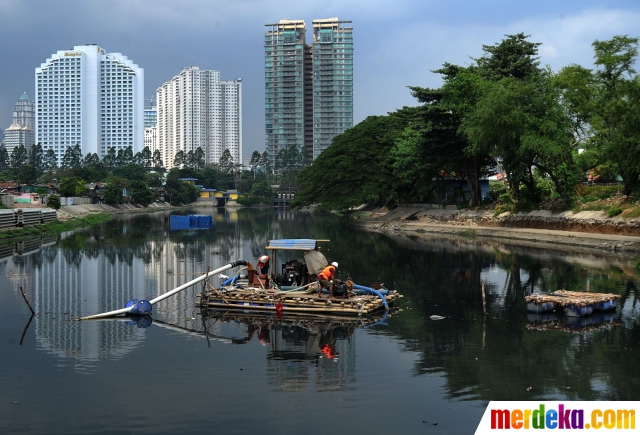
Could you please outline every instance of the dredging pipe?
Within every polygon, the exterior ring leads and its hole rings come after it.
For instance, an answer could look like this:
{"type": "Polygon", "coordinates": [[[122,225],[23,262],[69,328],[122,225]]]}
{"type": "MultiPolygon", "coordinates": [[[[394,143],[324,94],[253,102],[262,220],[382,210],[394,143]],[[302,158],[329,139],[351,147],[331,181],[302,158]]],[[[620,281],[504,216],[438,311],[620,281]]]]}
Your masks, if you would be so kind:
{"type": "Polygon", "coordinates": [[[364,286],[356,284],[354,284],[354,289],[357,289],[366,291],[379,297],[382,301],[386,311],[389,311],[389,307],[385,297],[384,296],[380,291],[364,286]]]}
{"type": "Polygon", "coordinates": [[[76,320],[86,320],[102,318],[115,316],[121,314],[147,315],[151,313],[153,305],[197,283],[231,268],[239,266],[245,266],[248,264],[246,260],[236,260],[236,261],[196,278],[174,289],[151,300],[134,300],[127,302],[124,308],[103,313],[82,317],[76,320]]]}

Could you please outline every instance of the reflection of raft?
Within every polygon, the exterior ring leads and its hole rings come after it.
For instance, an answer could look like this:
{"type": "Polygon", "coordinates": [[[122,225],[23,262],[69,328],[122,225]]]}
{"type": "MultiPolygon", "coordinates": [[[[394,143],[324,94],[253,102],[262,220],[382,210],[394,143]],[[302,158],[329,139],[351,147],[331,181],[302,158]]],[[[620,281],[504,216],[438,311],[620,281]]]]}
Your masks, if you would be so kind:
{"type": "Polygon", "coordinates": [[[619,295],[600,293],[590,293],[576,292],[564,290],[559,290],[550,294],[534,294],[526,297],[527,311],[531,313],[541,313],[552,312],[562,307],[565,315],[571,317],[583,317],[591,314],[595,311],[605,311],[615,309],[617,305],[616,299],[621,297],[619,295]]]}
{"type": "Polygon", "coordinates": [[[616,318],[615,312],[614,311],[596,313],[590,316],[582,317],[565,317],[557,313],[527,314],[527,329],[532,330],[554,330],[566,332],[583,332],[621,324],[616,318]]]}

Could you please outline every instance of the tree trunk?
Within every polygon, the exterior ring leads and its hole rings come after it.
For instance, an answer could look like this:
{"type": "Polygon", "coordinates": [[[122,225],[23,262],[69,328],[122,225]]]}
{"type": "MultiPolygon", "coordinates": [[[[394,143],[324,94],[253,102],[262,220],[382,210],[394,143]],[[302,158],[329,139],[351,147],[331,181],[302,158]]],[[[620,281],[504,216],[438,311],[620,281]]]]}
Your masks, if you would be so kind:
{"type": "Polygon", "coordinates": [[[469,189],[470,195],[469,206],[471,207],[480,206],[482,198],[479,180],[479,168],[477,155],[472,158],[468,158],[464,160],[465,173],[469,189]]]}

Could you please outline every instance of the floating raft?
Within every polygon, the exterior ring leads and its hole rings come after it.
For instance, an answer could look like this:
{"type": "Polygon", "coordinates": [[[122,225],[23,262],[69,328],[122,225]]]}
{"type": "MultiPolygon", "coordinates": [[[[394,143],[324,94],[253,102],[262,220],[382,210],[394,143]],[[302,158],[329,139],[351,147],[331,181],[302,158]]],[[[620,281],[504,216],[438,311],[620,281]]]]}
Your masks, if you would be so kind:
{"type": "Polygon", "coordinates": [[[576,292],[564,290],[559,290],[549,294],[534,294],[524,298],[527,304],[527,311],[531,313],[540,313],[551,312],[561,308],[563,309],[565,315],[571,317],[581,317],[589,315],[596,311],[604,311],[616,309],[617,304],[617,300],[621,295],[601,293],[590,293],[576,292]]]}
{"type": "MultiPolygon", "coordinates": [[[[384,301],[376,295],[356,295],[345,298],[338,298],[331,300],[326,297],[320,297],[315,294],[306,294],[302,293],[292,294],[287,292],[256,288],[238,289],[212,289],[196,296],[196,306],[223,309],[244,309],[272,311],[279,311],[283,313],[297,312],[302,313],[321,313],[337,315],[347,315],[354,316],[368,315],[378,310],[385,310],[384,301]]],[[[385,297],[389,305],[403,296],[394,291],[390,291],[385,297]]]]}

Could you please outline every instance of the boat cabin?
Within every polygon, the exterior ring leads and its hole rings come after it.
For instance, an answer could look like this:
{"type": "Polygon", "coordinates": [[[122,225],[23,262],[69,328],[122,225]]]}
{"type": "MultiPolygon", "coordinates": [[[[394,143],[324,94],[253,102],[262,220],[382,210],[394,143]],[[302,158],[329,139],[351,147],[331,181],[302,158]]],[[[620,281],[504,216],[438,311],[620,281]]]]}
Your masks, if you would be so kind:
{"type": "Polygon", "coordinates": [[[306,239],[276,239],[269,241],[265,249],[269,258],[269,266],[268,273],[262,275],[250,262],[247,274],[249,285],[267,288],[273,283],[277,284],[280,289],[291,289],[304,286],[316,280],[316,276],[329,263],[320,251],[319,243],[330,241],[328,240],[306,239]],[[293,259],[290,257],[299,257],[293,259]]]}

